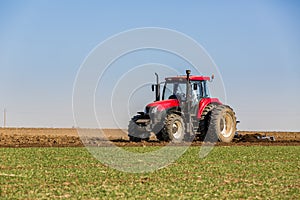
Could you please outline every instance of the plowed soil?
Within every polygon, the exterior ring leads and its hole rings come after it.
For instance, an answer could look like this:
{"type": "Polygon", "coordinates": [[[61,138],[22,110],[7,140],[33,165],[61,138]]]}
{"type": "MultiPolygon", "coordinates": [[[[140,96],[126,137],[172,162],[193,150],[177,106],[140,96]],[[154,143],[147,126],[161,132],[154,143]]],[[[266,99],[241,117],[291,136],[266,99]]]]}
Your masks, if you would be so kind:
{"type": "MultiPolygon", "coordinates": [[[[106,129],[102,130],[106,137],[102,136],[99,136],[99,130],[95,129],[85,129],[89,134],[84,137],[79,137],[77,129],[59,128],[0,128],[0,147],[83,147],[83,140],[85,145],[94,146],[105,146],[114,144],[118,146],[164,146],[168,143],[156,141],[155,137],[151,137],[149,142],[143,142],[139,143],[129,142],[127,135],[126,130],[114,129],[106,129]]],[[[277,132],[239,131],[239,138],[234,139],[233,143],[223,143],[219,142],[215,145],[222,146],[243,146],[262,145],[266,146],[281,145],[300,145],[300,132],[277,132]],[[275,141],[263,140],[259,140],[257,136],[274,136],[275,141]]],[[[204,143],[200,141],[194,141],[191,146],[200,146],[204,143]]],[[[180,143],[175,145],[181,145],[180,143]]]]}

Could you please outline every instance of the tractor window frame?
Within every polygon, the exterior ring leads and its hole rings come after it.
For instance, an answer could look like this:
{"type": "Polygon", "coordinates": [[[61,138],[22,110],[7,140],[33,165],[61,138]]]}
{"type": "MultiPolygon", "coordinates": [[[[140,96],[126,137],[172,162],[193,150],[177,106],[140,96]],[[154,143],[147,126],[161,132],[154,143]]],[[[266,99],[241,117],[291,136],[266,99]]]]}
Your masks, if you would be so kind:
{"type": "Polygon", "coordinates": [[[171,95],[177,95],[173,93],[175,93],[175,89],[177,91],[179,90],[185,94],[186,92],[186,82],[184,81],[166,81],[163,88],[162,99],[162,100],[166,100],[170,98],[169,97],[168,94],[166,97],[166,89],[170,90],[170,87],[167,87],[167,84],[172,85],[171,87],[172,87],[171,95]]]}
{"type": "MultiPolygon", "coordinates": [[[[198,87],[197,92],[199,95],[199,99],[204,98],[209,98],[210,96],[208,85],[206,80],[200,81],[191,81],[190,87],[191,85],[191,91],[192,89],[192,85],[195,83],[197,83],[198,87]]],[[[182,90],[182,87],[179,86],[187,83],[184,81],[166,81],[164,84],[162,95],[162,100],[166,100],[169,99],[169,96],[166,96],[166,87],[169,91],[170,89],[170,87],[167,87],[167,84],[172,84],[172,88],[171,92],[173,95],[175,90],[178,90],[179,87],[180,89],[181,87],[181,91],[185,93],[186,92],[182,90]]],[[[186,87],[184,87],[184,90],[186,90],[186,87]]]]}
{"type": "Polygon", "coordinates": [[[201,81],[201,83],[203,90],[203,98],[206,98],[210,97],[209,89],[208,88],[207,81],[201,81]]]}

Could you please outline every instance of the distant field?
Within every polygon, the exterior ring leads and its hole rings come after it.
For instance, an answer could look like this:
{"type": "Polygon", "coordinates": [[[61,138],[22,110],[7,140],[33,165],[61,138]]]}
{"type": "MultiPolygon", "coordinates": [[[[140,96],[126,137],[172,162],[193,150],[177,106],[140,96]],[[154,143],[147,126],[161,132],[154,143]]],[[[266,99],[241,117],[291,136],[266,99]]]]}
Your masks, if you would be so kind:
{"type": "MultiPolygon", "coordinates": [[[[215,147],[209,156],[204,159],[199,159],[199,147],[190,147],[180,159],[167,167],[151,173],[141,174],[133,174],[120,172],[105,166],[91,156],[85,148],[0,148],[0,199],[56,199],[60,198],[85,199],[120,199],[124,198],[135,199],[176,199],[181,198],[192,199],[270,199],[300,199],[300,146],[252,146],[248,147],[238,146],[230,147],[215,147]]],[[[160,147],[125,147],[131,151],[141,152],[154,150],[160,147]]]]}

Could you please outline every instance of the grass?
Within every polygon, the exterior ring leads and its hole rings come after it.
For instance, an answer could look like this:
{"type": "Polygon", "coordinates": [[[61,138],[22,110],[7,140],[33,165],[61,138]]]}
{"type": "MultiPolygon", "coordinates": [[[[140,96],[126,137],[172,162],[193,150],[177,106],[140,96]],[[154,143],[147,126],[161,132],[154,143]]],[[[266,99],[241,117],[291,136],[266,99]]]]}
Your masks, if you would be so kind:
{"type": "MultiPolygon", "coordinates": [[[[229,199],[300,199],[300,146],[279,146],[269,147],[263,146],[237,147],[217,147],[204,159],[199,159],[199,147],[190,147],[184,155],[174,163],[165,168],[156,171],[152,173],[134,174],[121,172],[103,165],[89,154],[85,148],[0,148],[0,199],[119,199],[123,198],[134,199],[229,199]]],[[[132,151],[143,152],[144,147],[127,147],[132,151]]],[[[153,150],[157,147],[146,147],[147,150],[153,150]]]]}

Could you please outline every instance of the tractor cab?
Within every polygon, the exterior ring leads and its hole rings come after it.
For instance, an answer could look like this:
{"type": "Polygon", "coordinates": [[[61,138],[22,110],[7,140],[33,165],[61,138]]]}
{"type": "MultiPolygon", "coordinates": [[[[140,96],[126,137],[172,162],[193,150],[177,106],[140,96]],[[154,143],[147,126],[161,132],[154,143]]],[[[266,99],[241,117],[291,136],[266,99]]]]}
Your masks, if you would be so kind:
{"type": "Polygon", "coordinates": [[[187,92],[191,91],[190,94],[192,101],[197,101],[198,103],[201,98],[206,98],[210,97],[209,91],[207,85],[207,81],[210,80],[210,77],[196,76],[191,76],[190,78],[190,82],[187,81],[187,77],[185,76],[180,76],[178,77],[171,77],[164,79],[166,80],[163,88],[162,99],[162,100],[171,99],[176,99],[180,101],[180,102],[184,102],[186,101],[188,96],[187,92]]]}
{"type": "Polygon", "coordinates": [[[201,76],[191,76],[185,75],[187,76],[166,77],[164,83],[161,96],[160,93],[160,83],[157,79],[157,84],[152,85],[152,91],[156,91],[156,97],[154,102],[150,103],[146,106],[145,113],[147,114],[152,111],[156,111],[157,109],[163,111],[168,112],[171,110],[176,110],[180,112],[182,111],[194,114],[196,114],[198,108],[199,102],[203,99],[209,99],[210,97],[208,86],[207,82],[211,80],[211,77],[201,76]]]}

